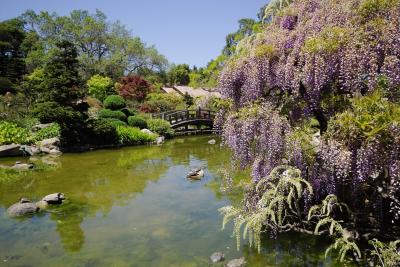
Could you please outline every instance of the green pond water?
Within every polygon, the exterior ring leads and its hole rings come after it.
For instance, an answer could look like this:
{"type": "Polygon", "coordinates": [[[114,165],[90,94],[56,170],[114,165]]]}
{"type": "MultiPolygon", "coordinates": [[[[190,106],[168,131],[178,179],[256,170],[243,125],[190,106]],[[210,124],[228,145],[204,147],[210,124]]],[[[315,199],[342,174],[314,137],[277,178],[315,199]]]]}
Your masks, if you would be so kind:
{"type": "MultiPolygon", "coordinates": [[[[260,254],[248,246],[246,240],[242,242],[240,250],[236,251],[236,240],[230,236],[233,228],[221,229],[222,218],[217,211],[222,206],[239,201],[240,195],[226,195],[220,191],[218,169],[230,162],[230,153],[218,145],[208,145],[207,141],[214,137],[204,136],[199,137],[178,138],[160,146],[147,146],[131,147],[115,150],[102,150],[78,154],[65,154],[57,159],[46,159],[55,162],[58,167],[49,170],[30,172],[11,177],[1,177],[0,182],[0,266],[210,266],[209,257],[214,251],[224,251],[227,260],[244,256],[249,266],[337,266],[330,259],[324,260],[324,251],[327,246],[326,240],[317,239],[306,235],[294,234],[280,235],[277,240],[265,239],[260,254]],[[26,197],[36,201],[53,192],[63,192],[69,199],[61,206],[28,218],[20,219],[9,218],[5,213],[6,209],[21,197],[26,197]],[[185,178],[189,168],[202,165],[205,169],[205,177],[200,181],[190,181],[185,178]]],[[[0,159],[0,164],[12,164],[16,159],[0,159]]]]}

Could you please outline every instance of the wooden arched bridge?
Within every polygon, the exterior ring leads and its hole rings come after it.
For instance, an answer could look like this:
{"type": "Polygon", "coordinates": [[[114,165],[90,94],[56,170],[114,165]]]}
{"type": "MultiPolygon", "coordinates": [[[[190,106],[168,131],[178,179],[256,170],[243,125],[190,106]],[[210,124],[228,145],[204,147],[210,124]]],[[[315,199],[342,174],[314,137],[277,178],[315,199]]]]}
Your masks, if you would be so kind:
{"type": "Polygon", "coordinates": [[[220,131],[214,127],[215,112],[208,110],[199,108],[197,109],[175,110],[157,114],[152,114],[152,118],[158,118],[166,120],[170,123],[176,134],[189,134],[193,133],[195,134],[210,133],[214,133],[220,131]]]}

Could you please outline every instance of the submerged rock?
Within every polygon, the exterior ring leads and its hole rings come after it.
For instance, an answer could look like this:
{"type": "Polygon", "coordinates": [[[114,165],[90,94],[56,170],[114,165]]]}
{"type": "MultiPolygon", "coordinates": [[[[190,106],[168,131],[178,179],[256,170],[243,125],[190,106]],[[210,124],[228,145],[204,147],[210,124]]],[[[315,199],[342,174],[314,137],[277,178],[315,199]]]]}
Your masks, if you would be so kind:
{"type": "Polygon", "coordinates": [[[214,252],[210,257],[210,259],[212,263],[216,263],[219,262],[224,261],[225,257],[223,252],[214,252]]]}
{"type": "Polygon", "coordinates": [[[20,202],[14,204],[7,209],[7,213],[11,216],[13,217],[17,217],[36,213],[40,211],[40,209],[36,204],[31,202],[30,200],[23,198],[19,201],[20,202]]]}
{"type": "Polygon", "coordinates": [[[61,204],[64,199],[65,201],[65,195],[62,193],[52,193],[54,194],[50,194],[42,198],[42,202],[43,201],[49,204],[61,204]]]}
{"type": "Polygon", "coordinates": [[[244,267],[246,263],[245,259],[243,256],[242,258],[230,260],[227,264],[226,266],[229,267],[244,267]]]}
{"type": "Polygon", "coordinates": [[[216,144],[216,140],[214,139],[212,139],[208,141],[208,144],[212,144],[212,145],[216,144]]]}
{"type": "Polygon", "coordinates": [[[21,145],[16,144],[13,144],[9,145],[4,145],[0,146],[0,157],[17,156],[21,156],[23,155],[23,151],[19,148],[21,148],[21,145]]]}

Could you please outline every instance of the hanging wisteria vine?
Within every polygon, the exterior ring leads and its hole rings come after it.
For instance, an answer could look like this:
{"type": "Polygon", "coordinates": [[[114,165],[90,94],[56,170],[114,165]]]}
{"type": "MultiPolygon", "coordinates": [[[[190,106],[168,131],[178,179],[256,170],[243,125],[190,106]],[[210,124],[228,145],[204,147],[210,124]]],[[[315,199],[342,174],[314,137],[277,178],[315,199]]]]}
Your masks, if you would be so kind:
{"type": "MultiPolygon", "coordinates": [[[[333,195],[354,213],[345,220],[339,211],[323,218],[325,223],[330,221],[333,228],[337,216],[355,232],[392,239],[400,236],[400,231],[397,226],[400,218],[400,22],[400,0],[345,0],[341,1],[319,0],[298,0],[283,9],[265,26],[263,34],[258,34],[248,46],[232,57],[221,74],[219,88],[224,97],[232,101],[233,106],[220,117],[223,127],[222,138],[233,151],[234,160],[243,168],[250,167],[254,185],[268,179],[272,172],[281,166],[290,166],[300,171],[301,177],[313,187],[313,195],[304,194],[301,206],[305,215],[312,204],[316,204],[333,195]]],[[[244,200],[246,214],[260,210],[260,200],[265,193],[253,188],[248,191],[244,200]]],[[[357,247],[347,233],[348,229],[340,227],[335,246],[346,245],[348,249],[357,247]]],[[[277,232],[283,229],[269,229],[277,232]]]]}

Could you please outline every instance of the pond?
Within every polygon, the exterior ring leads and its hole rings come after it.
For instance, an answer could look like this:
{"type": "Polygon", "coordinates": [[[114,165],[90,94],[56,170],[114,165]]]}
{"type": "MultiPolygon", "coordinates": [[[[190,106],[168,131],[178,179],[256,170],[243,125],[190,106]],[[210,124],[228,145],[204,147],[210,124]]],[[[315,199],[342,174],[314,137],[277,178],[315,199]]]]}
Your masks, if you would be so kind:
{"type": "MultiPolygon", "coordinates": [[[[59,166],[50,170],[31,172],[12,179],[0,179],[0,266],[205,266],[209,266],[209,256],[216,251],[224,251],[227,260],[244,256],[249,266],[335,266],[331,259],[324,260],[324,251],[327,246],[326,241],[305,235],[295,234],[282,235],[276,240],[265,238],[261,254],[248,246],[247,241],[243,241],[238,252],[236,248],[236,240],[230,236],[233,228],[221,229],[222,218],[217,209],[236,201],[241,197],[223,194],[219,188],[219,169],[230,161],[230,152],[218,145],[209,145],[206,141],[216,137],[203,136],[197,137],[177,138],[161,146],[148,146],[128,147],[116,150],[102,150],[78,154],[65,154],[54,161],[59,166]],[[63,192],[69,199],[60,207],[23,219],[11,219],[5,213],[6,209],[21,197],[26,197],[36,201],[53,192],[63,192]],[[185,177],[189,169],[196,166],[205,166],[205,177],[199,181],[189,181],[185,177]]],[[[0,159],[0,163],[9,163],[17,159],[0,159]]]]}

